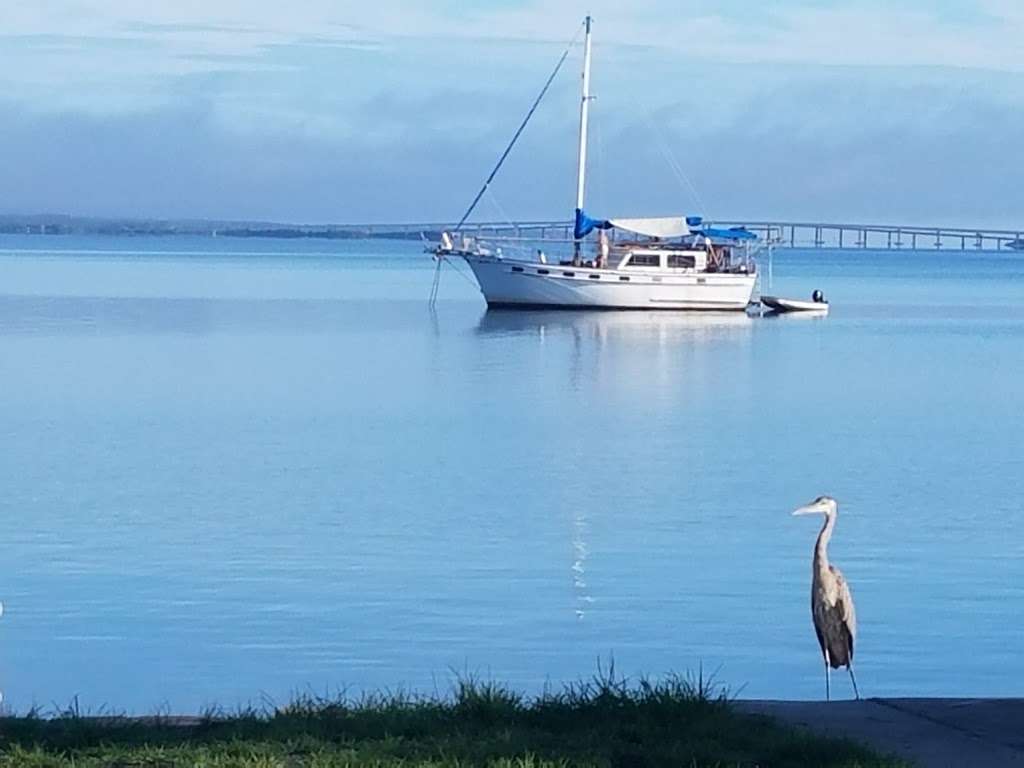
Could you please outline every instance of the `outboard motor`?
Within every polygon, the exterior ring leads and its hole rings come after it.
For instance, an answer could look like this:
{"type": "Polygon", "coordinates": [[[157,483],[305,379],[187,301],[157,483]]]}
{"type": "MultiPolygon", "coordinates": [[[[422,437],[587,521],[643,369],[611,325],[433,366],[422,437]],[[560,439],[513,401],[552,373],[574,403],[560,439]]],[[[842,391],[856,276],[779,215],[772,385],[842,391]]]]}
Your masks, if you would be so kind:
{"type": "Polygon", "coordinates": [[[817,289],[812,292],[812,301],[816,303],[826,303],[823,292],[821,290],[817,289]]]}

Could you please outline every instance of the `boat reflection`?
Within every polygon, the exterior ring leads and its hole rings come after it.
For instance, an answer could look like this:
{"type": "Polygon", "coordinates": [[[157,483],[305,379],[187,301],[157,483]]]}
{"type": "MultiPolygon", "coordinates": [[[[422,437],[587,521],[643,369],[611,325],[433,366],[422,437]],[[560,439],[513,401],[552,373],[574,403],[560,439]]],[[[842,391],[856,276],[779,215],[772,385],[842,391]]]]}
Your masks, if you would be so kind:
{"type": "Polygon", "coordinates": [[[717,378],[717,370],[746,371],[749,366],[748,355],[755,319],[742,312],[707,313],[652,311],[555,311],[489,310],[477,321],[476,334],[495,339],[521,342],[509,345],[509,355],[520,354],[525,341],[552,354],[553,371],[565,364],[568,391],[587,392],[609,404],[621,396],[626,401],[634,399],[639,391],[646,391],[644,397],[675,397],[682,392],[691,392],[693,397],[703,397],[713,392],[706,383],[717,378]],[[735,359],[724,361],[722,355],[735,359]]]}
{"type": "Polygon", "coordinates": [[[581,620],[585,617],[587,608],[594,600],[586,580],[586,563],[588,552],[586,541],[587,527],[587,518],[582,508],[577,510],[573,516],[572,525],[572,563],[571,567],[572,581],[576,604],[574,611],[577,619],[581,620]]]}
{"type": "MultiPolygon", "coordinates": [[[[620,413],[633,413],[653,413],[678,407],[678,401],[686,401],[697,411],[710,411],[712,400],[735,397],[736,390],[754,386],[753,357],[749,354],[756,318],[741,312],[723,312],[504,310],[489,310],[479,317],[475,332],[501,348],[502,365],[510,371],[524,371],[527,375],[516,382],[527,397],[538,397],[538,402],[549,403],[555,390],[561,393],[562,412],[572,411],[584,418],[595,419],[594,408],[614,427],[620,413]]],[[[572,590],[572,610],[577,620],[585,622],[600,597],[589,572],[590,511],[571,496],[566,501],[570,542],[569,576],[572,590]]]]}
{"type": "Polygon", "coordinates": [[[761,316],[763,319],[778,322],[786,322],[821,321],[829,318],[829,311],[820,311],[785,312],[771,311],[764,312],[761,316]]]}
{"type": "Polygon", "coordinates": [[[481,316],[476,331],[484,335],[510,335],[564,333],[602,340],[621,338],[627,340],[684,341],[701,342],[749,333],[754,326],[754,318],[741,312],[602,311],[536,310],[488,310],[481,316]]]}

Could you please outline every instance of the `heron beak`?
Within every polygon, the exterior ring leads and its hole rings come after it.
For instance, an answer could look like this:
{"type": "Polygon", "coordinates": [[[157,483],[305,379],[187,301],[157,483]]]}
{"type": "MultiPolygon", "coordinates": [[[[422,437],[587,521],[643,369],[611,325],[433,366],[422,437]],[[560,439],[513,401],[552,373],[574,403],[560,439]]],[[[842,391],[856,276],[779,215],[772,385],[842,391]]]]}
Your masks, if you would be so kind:
{"type": "Polygon", "coordinates": [[[825,507],[823,503],[819,502],[813,502],[813,503],[800,507],[791,514],[794,516],[817,514],[821,514],[825,512],[825,507]]]}

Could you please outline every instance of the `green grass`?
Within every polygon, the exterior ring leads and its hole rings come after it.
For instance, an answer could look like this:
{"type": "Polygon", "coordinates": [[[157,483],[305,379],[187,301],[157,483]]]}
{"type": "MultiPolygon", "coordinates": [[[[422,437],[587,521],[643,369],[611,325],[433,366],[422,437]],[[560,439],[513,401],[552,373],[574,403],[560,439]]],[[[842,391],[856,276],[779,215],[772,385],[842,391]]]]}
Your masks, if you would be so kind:
{"type": "Polygon", "coordinates": [[[134,719],[84,716],[75,707],[48,717],[36,712],[0,721],[0,768],[179,768],[223,768],[469,768],[559,768],[571,766],[627,767],[754,766],[777,768],[788,766],[901,766],[848,742],[817,738],[778,726],[767,719],[740,715],[732,711],[725,693],[704,679],[672,677],[659,681],[617,679],[613,671],[530,699],[500,684],[472,679],[458,679],[450,696],[376,695],[354,700],[302,696],[286,706],[232,712],[209,711],[194,726],[184,727],[167,718],[134,719]]]}

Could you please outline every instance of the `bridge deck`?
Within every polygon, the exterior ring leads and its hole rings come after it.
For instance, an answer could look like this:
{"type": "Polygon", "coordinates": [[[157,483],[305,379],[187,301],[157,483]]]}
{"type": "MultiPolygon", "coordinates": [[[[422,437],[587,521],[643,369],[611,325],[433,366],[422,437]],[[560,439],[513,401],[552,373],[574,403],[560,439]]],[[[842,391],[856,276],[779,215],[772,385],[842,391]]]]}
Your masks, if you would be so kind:
{"type": "MultiPolygon", "coordinates": [[[[931,227],[896,225],[758,221],[713,221],[714,226],[743,226],[781,247],[799,248],[937,250],[1024,250],[1024,228],[1018,230],[964,227],[931,227]]],[[[572,234],[572,222],[564,221],[478,222],[465,224],[462,231],[477,237],[497,237],[530,240],[553,240],[568,241],[572,234]]],[[[360,233],[377,237],[415,237],[422,233],[429,237],[438,235],[441,231],[454,229],[453,223],[429,223],[350,225],[336,228],[353,234],[360,233]]]]}

